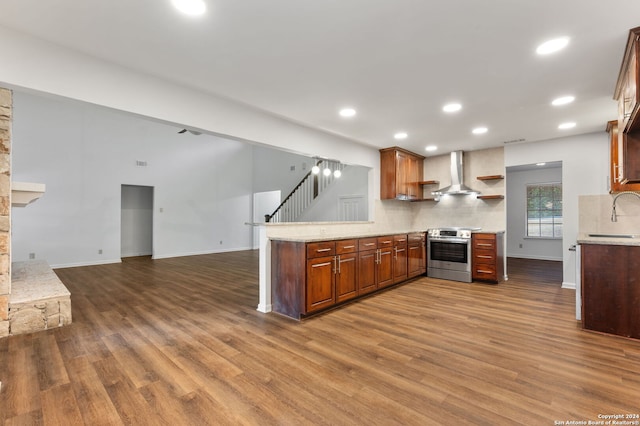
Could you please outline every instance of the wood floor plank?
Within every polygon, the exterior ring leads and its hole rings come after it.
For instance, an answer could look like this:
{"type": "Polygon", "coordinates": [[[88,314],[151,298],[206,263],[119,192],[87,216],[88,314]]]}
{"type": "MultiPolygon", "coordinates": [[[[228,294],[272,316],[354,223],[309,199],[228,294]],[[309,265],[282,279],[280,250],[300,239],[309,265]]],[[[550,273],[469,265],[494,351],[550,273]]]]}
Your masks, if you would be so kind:
{"type": "Polygon", "coordinates": [[[157,260],[146,257],[124,259],[123,263],[55,270],[71,293],[74,322],[62,328],[0,340],[0,424],[30,424],[313,425],[461,425],[554,424],[555,420],[597,421],[599,413],[637,413],[640,378],[640,341],[582,331],[575,319],[575,291],[561,288],[562,263],[509,258],[509,280],[496,285],[462,283],[424,277],[301,322],[254,310],[258,302],[258,251],[246,251],[157,260]]]}
{"type": "Polygon", "coordinates": [[[42,408],[44,424],[55,425],[82,425],[83,421],[79,406],[76,400],[72,385],[69,383],[58,386],[49,388],[41,392],[40,396],[42,401],[42,408]]]}

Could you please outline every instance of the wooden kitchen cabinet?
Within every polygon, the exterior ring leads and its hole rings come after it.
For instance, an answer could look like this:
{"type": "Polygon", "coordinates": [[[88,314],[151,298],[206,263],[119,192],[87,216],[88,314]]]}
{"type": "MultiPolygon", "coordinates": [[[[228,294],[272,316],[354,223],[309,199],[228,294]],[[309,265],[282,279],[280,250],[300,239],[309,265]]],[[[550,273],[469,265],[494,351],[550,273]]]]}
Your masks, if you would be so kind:
{"type": "Polygon", "coordinates": [[[423,168],[425,157],[411,152],[398,147],[380,149],[381,171],[381,181],[380,185],[381,199],[422,200],[422,187],[420,182],[422,182],[424,173],[423,168]]]}
{"type": "Polygon", "coordinates": [[[357,264],[358,259],[357,254],[357,239],[344,240],[336,241],[336,261],[337,271],[335,275],[335,280],[336,304],[353,298],[358,297],[357,264]]]}
{"type": "Polygon", "coordinates": [[[630,30],[621,67],[614,94],[614,99],[618,100],[619,129],[623,133],[629,131],[632,127],[637,126],[636,119],[639,104],[638,99],[639,94],[638,89],[638,77],[640,74],[638,71],[638,49],[640,45],[638,41],[640,37],[640,27],[630,30]]]}
{"type": "Polygon", "coordinates": [[[582,244],[581,249],[581,280],[582,302],[582,325],[585,329],[634,338],[640,338],[640,246],[607,245],[593,244],[582,244]]]}
{"type": "Polygon", "coordinates": [[[414,233],[408,234],[408,252],[407,273],[409,278],[424,274],[426,271],[426,240],[425,233],[422,232],[418,233],[414,233]]]}
{"type": "Polygon", "coordinates": [[[358,257],[358,286],[360,294],[364,294],[372,292],[394,283],[393,268],[393,236],[380,237],[364,238],[359,240],[360,251],[358,257]]]}
{"type": "Polygon", "coordinates": [[[306,295],[306,313],[324,309],[340,302],[353,298],[357,296],[357,268],[356,239],[311,243],[307,244],[307,260],[306,295]]]}
{"type": "Polygon", "coordinates": [[[326,308],[335,304],[335,277],[336,261],[335,256],[328,256],[326,257],[315,258],[307,260],[306,308],[305,311],[310,312],[326,308]]]}
{"type": "Polygon", "coordinates": [[[638,84],[639,72],[640,27],[630,30],[630,31],[614,95],[614,99],[618,100],[618,112],[617,129],[609,122],[607,129],[611,136],[611,181],[611,191],[616,192],[630,190],[639,190],[631,186],[640,184],[640,118],[637,112],[640,108],[638,84]],[[617,133],[617,144],[613,139],[613,133],[617,133]]]}
{"type": "Polygon", "coordinates": [[[408,239],[406,234],[393,235],[393,282],[398,283],[404,281],[408,278],[408,239]]]}
{"type": "Polygon", "coordinates": [[[494,283],[502,281],[504,277],[504,246],[503,239],[504,233],[472,233],[472,279],[494,283]]]}
{"type": "MultiPolygon", "coordinates": [[[[624,140],[619,137],[618,124],[618,120],[608,121],[606,130],[609,134],[610,146],[610,192],[615,193],[625,191],[640,191],[640,183],[631,183],[629,182],[623,183],[624,155],[624,140]]],[[[630,153],[632,155],[634,142],[637,143],[635,136],[632,136],[631,144],[627,147],[632,149],[630,153]]],[[[640,146],[636,146],[635,150],[640,152],[640,146]]],[[[637,155],[636,161],[640,160],[640,155],[637,155]]]]}
{"type": "Polygon", "coordinates": [[[378,237],[378,252],[377,275],[377,288],[382,288],[394,284],[394,276],[393,263],[394,265],[393,248],[393,236],[384,236],[382,237],[378,237]]]}
{"type": "MultiPolygon", "coordinates": [[[[405,234],[387,236],[310,242],[271,240],[271,282],[273,311],[297,319],[313,314],[344,302],[401,282],[416,275],[409,276],[408,271],[410,263],[408,256],[408,249],[411,239],[405,234]]],[[[416,233],[411,235],[424,235],[424,233],[416,233]]]]}

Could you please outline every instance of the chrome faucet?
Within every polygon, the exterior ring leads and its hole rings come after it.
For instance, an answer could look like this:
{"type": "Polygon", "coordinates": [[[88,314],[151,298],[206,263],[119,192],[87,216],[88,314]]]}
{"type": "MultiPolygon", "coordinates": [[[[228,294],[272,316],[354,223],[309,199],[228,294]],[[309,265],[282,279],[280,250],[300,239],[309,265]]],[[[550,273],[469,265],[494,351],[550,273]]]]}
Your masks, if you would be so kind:
{"type": "Polygon", "coordinates": [[[626,194],[633,195],[639,198],[640,200],[640,193],[635,192],[631,191],[624,191],[622,192],[618,192],[613,199],[612,210],[611,221],[613,222],[617,222],[616,206],[616,202],[619,197],[626,194]]]}

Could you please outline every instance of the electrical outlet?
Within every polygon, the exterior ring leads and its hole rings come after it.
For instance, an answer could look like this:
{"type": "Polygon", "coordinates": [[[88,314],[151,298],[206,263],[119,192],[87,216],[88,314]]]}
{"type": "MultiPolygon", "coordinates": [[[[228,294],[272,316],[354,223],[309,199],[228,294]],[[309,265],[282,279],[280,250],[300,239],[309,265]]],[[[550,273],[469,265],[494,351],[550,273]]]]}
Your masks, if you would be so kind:
{"type": "Polygon", "coordinates": [[[223,240],[221,240],[220,239],[219,244],[223,244],[223,240]]]}
{"type": "Polygon", "coordinates": [[[98,252],[98,254],[103,254],[103,250],[101,249],[99,249],[98,252]]]}
{"type": "Polygon", "coordinates": [[[36,256],[35,253],[29,253],[29,259],[35,259],[36,256]]]}
{"type": "Polygon", "coordinates": [[[521,242],[519,245],[519,248],[523,248],[523,244],[521,242]]]}

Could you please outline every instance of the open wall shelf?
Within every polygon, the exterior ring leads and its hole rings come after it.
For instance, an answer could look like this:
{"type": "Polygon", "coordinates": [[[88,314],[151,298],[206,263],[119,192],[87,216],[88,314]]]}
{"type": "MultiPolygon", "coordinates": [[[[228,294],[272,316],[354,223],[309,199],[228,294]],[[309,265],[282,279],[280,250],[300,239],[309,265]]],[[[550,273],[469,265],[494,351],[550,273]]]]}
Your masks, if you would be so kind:
{"type": "Polygon", "coordinates": [[[478,176],[477,179],[482,181],[491,180],[497,180],[504,179],[504,175],[489,175],[485,176],[478,176]]]}

